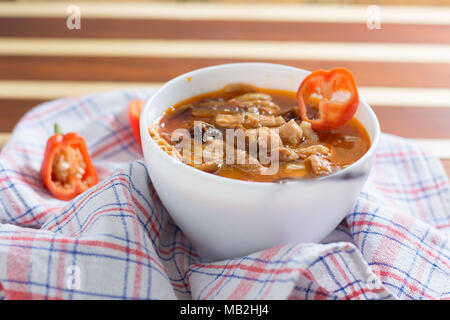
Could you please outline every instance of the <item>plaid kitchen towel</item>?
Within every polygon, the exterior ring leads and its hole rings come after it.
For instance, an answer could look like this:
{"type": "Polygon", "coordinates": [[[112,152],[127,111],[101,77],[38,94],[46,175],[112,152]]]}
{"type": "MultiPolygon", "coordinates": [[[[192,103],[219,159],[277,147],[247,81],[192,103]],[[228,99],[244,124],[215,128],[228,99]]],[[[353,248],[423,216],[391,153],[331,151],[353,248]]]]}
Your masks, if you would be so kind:
{"type": "Polygon", "coordinates": [[[380,142],[374,168],[352,211],[329,237],[320,244],[293,244],[269,249],[243,257],[212,263],[201,263],[189,241],[171,219],[159,200],[147,175],[141,152],[129,128],[126,107],[130,99],[146,99],[152,92],[144,90],[128,90],[46,102],[25,115],[16,127],[9,142],[0,153],[0,298],[5,299],[299,299],[450,299],[450,193],[448,179],[439,160],[407,140],[384,134],[380,142]],[[101,180],[99,184],[69,202],[60,201],[52,197],[42,184],[39,172],[46,142],[56,121],[66,132],[75,131],[84,136],[101,180]]]}

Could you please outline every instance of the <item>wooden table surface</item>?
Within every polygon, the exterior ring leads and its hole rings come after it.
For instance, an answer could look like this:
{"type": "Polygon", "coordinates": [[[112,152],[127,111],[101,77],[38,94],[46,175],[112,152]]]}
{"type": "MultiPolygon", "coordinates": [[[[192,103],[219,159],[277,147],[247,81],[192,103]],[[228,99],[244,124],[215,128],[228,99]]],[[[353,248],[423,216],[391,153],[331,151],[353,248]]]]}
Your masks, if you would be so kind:
{"type": "Polygon", "coordinates": [[[378,116],[383,131],[413,139],[430,149],[441,159],[446,171],[450,174],[450,8],[428,7],[380,7],[381,29],[369,29],[367,25],[367,6],[261,5],[246,5],[203,3],[78,3],[81,14],[81,29],[69,30],[66,25],[68,3],[45,3],[1,2],[0,10],[0,145],[6,141],[15,124],[26,111],[41,102],[59,97],[79,95],[98,91],[131,87],[157,87],[163,82],[190,70],[217,64],[246,61],[260,61],[286,64],[310,70],[343,66],[352,70],[359,85],[360,96],[372,106],[378,116]]]}

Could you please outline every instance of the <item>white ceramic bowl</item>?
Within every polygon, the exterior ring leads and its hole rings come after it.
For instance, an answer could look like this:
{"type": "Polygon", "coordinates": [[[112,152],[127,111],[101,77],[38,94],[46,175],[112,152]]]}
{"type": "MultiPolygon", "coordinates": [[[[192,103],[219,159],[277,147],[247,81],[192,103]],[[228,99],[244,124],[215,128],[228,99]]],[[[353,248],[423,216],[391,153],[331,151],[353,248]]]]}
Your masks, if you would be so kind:
{"type": "Polygon", "coordinates": [[[351,210],[370,170],[380,130],[378,120],[368,104],[361,100],[355,116],[365,127],[370,137],[372,145],[366,154],[355,163],[340,171],[324,178],[305,181],[298,181],[282,184],[241,181],[218,176],[197,170],[170,157],[153,141],[147,130],[164,111],[172,105],[191,97],[223,88],[227,84],[239,82],[252,84],[258,87],[296,91],[300,83],[309,72],[301,69],[281,65],[260,63],[239,63],[214,66],[193,71],[180,76],[164,84],[147,102],[142,112],[140,121],[142,145],[149,175],[161,200],[174,220],[191,241],[204,261],[212,261],[245,255],[260,250],[289,243],[310,242],[319,242],[327,236],[351,210]]]}

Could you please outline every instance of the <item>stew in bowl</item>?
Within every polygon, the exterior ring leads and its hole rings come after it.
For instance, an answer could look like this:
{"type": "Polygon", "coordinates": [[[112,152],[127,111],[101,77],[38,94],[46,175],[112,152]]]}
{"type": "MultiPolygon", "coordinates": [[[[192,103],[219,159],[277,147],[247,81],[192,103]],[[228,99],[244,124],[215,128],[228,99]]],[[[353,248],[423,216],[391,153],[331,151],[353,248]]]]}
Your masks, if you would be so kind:
{"type": "Polygon", "coordinates": [[[212,261],[245,255],[260,250],[289,243],[318,242],[325,238],[353,208],[371,168],[380,131],[376,116],[369,106],[359,98],[354,80],[348,77],[344,69],[311,73],[300,69],[281,65],[261,63],[240,63],[208,67],[184,74],[164,84],[146,103],[140,116],[140,133],[146,166],[151,182],[164,206],[175,222],[192,243],[203,261],[212,261]]]}
{"type": "MultiPolygon", "coordinates": [[[[286,178],[312,178],[327,175],[346,167],[362,157],[370,147],[370,139],[365,129],[357,119],[353,118],[338,128],[314,130],[310,122],[302,120],[295,92],[283,90],[261,89],[248,84],[234,83],[226,86],[220,90],[196,96],[176,104],[168,109],[149,131],[155,139],[164,139],[161,144],[166,146],[173,156],[203,171],[229,178],[252,181],[271,182],[286,178]],[[179,142],[186,137],[178,134],[180,129],[185,129],[189,140],[189,154],[183,156],[184,146],[179,142]],[[271,170],[270,161],[264,161],[265,156],[271,160],[280,161],[277,170],[271,170]],[[234,156],[233,161],[226,161],[227,148],[231,148],[234,156]],[[196,162],[194,152],[200,150],[203,158],[196,162]],[[268,151],[278,152],[276,158],[268,151]],[[244,161],[237,161],[237,156],[242,156],[244,161]],[[227,130],[234,130],[231,135],[227,135],[227,130]],[[239,136],[243,141],[239,146],[239,136]],[[251,153],[252,145],[255,152],[251,153]]],[[[312,118],[316,118],[318,98],[310,98],[306,107],[307,113],[312,118]]]]}

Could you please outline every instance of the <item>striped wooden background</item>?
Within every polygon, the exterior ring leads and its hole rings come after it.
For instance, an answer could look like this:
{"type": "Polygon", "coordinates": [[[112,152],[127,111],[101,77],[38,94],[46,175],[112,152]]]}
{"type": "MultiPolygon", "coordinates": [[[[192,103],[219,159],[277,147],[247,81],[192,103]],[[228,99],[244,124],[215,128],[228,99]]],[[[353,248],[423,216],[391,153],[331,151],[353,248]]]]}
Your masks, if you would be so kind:
{"type": "Polygon", "coordinates": [[[432,150],[441,160],[450,174],[450,7],[381,7],[381,29],[369,30],[366,25],[366,6],[263,5],[251,4],[244,5],[208,3],[143,3],[133,4],[80,2],[81,16],[81,30],[66,29],[67,3],[1,2],[0,10],[0,144],[7,141],[9,133],[22,115],[36,104],[54,98],[125,87],[155,87],[175,76],[193,69],[216,64],[245,61],[262,61],[280,63],[310,69],[344,66],[352,70],[359,85],[360,95],[372,105],[379,118],[383,131],[414,139],[432,150]]]}

